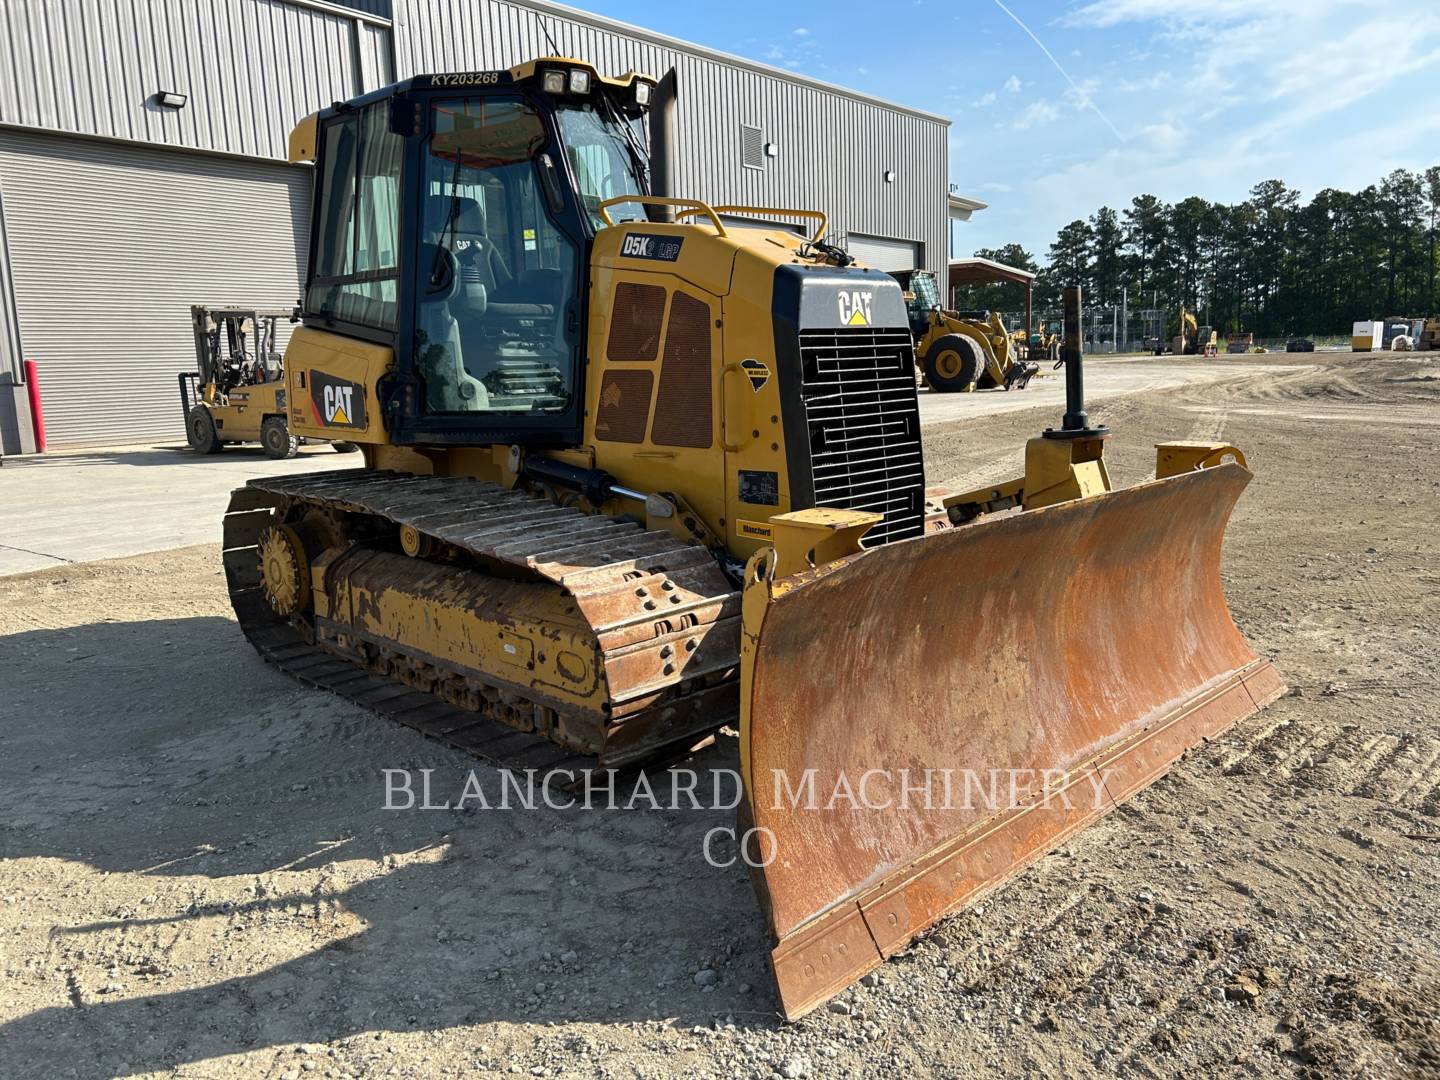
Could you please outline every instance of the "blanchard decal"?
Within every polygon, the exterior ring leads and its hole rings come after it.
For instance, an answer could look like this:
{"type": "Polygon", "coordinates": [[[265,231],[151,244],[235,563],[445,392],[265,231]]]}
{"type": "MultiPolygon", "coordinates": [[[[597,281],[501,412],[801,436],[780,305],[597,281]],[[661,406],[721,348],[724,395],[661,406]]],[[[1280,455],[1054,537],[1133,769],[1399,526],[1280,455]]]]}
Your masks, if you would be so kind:
{"type": "Polygon", "coordinates": [[[755,522],[742,519],[736,519],[736,531],[739,536],[767,540],[773,539],[773,527],[767,523],[755,522]]]}
{"type": "Polygon", "coordinates": [[[312,404],[317,420],[323,426],[336,426],[362,428],[366,427],[365,402],[365,391],[363,385],[312,370],[310,374],[310,384],[312,404]]]}
{"type": "Polygon", "coordinates": [[[779,496],[778,473],[773,471],[738,470],[738,497],[741,502],[756,505],[779,506],[779,496]]]}
{"type": "Polygon", "coordinates": [[[768,383],[771,374],[769,369],[761,360],[750,358],[741,361],[741,366],[748,377],[754,391],[758,392],[768,383]]]}
{"type": "Polygon", "coordinates": [[[841,324],[848,326],[870,326],[873,318],[873,290],[842,290],[837,295],[837,300],[841,324]]]}
{"type": "Polygon", "coordinates": [[[655,261],[676,262],[680,253],[684,238],[678,237],[633,233],[628,233],[623,239],[620,253],[621,257],[645,259],[655,261]]]}

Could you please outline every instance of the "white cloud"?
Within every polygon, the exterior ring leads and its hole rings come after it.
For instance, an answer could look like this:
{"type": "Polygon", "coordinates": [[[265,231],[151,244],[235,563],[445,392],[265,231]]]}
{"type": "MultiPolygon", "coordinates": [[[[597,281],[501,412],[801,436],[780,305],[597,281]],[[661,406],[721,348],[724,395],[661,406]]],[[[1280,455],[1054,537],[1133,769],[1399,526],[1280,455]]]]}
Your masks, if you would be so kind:
{"type": "Polygon", "coordinates": [[[1059,118],[1060,112],[1057,106],[1051,102],[1042,99],[1031,103],[1011,125],[1015,129],[1022,130],[1051,123],[1059,118]]]}
{"type": "Polygon", "coordinates": [[[952,154],[951,178],[983,196],[983,183],[1002,174],[994,163],[1018,152],[1033,163],[993,205],[970,224],[968,243],[989,247],[1016,240],[1041,255],[1059,227],[1104,205],[1123,206],[1135,195],[1147,191],[1171,202],[1193,195],[1225,202],[1242,201],[1254,182],[1279,176],[1309,197],[1324,186],[1357,191],[1397,167],[1422,168],[1437,161],[1435,135],[1440,132],[1440,81],[1427,75],[1440,51],[1440,0],[1064,0],[1056,24],[1085,30],[1083,71],[1076,70],[1075,90],[1050,77],[1038,55],[1016,98],[1007,100],[1008,83],[997,99],[1012,107],[987,113],[971,145],[952,154]],[[1073,112],[1098,95],[1130,142],[1112,148],[1096,144],[1093,129],[1070,121],[1073,112]],[[1208,157],[1224,167],[1197,168],[1208,157]],[[1028,104],[1039,88],[1046,100],[1028,104]]]}
{"type": "MultiPolygon", "coordinates": [[[[1426,66],[1440,41],[1440,13],[1434,0],[1090,0],[1062,20],[1072,25],[1100,29],[1126,24],[1155,23],[1157,54],[1180,52],[1224,59],[1224,63],[1196,63],[1190,76],[1173,84],[1193,111],[1199,105],[1208,119],[1230,109],[1271,103],[1265,120],[1234,131],[1229,141],[1245,149],[1348,107],[1426,66]]],[[[1153,89],[1142,82],[1122,87],[1153,89]]]]}
{"type": "Polygon", "coordinates": [[[1100,79],[1087,78],[1080,80],[1063,91],[1063,97],[1067,104],[1077,111],[1088,109],[1101,85],[1100,79]]]}
{"type": "Polygon", "coordinates": [[[1184,124],[1173,120],[1168,120],[1146,126],[1141,129],[1142,136],[1157,150],[1163,152],[1175,151],[1183,147],[1189,139],[1190,133],[1184,124]]]}
{"type": "Polygon", "coordinates": [[[986,107],[995,103],[997,99],[997,94],[993,90],[983,95],[973,103],[974,107],[986,107]]]}
{"type": "Polygon", "coordinates": [[[1018,93],[1022,87],[1021,81],[1017,75],[1011,74],[1003,85],[1003,89],[1007,92],[1012,93],[1018,93]]]}
{"type": "Polygon", "coordinates": [[[808,28],[802,26],[795,28],[792,32],[793,35],[799,37],[809,36],[810,32],[808,28]]]}

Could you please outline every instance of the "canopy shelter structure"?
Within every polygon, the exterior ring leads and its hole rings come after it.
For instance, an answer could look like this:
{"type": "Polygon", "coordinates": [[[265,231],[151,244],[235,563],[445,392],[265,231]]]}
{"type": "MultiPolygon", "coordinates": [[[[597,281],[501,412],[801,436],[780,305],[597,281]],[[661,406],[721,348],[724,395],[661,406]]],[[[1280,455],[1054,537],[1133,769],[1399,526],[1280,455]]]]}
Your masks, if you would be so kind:
{"type": "Polygon", "coordinates": [[[1033,273],[981,257],[949,260],[949,295],[953,301],[956,289],[960,287],[1000,283],[1015,283],[1025,286],[1025,329],[1027,340],[1033,329],[1032,321],[1033,273]]]}

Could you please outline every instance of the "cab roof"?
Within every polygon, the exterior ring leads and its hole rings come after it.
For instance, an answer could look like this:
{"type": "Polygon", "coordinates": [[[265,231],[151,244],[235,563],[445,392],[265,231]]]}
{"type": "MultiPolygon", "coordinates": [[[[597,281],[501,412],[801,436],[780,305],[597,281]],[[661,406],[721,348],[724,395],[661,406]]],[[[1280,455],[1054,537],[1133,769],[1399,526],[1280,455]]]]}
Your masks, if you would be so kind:
{"type": "Polygon", "coordinates": [[[515,85],[526,83],[542,74],[544,70],[557,68],[586,70],[597,82],[628,92],[637,80],[656,82],[656,77],[631,70],[617,77],[604,75],[590,62],[582,59],[558,56],[541,56],[506,69],[416,75],[343,102],[337,102],[298,121],[290,133],[287,158],[291,163],[312,162],[316,159],[319,120],[372,104],[408,91],[462,90],[467,88],[515,85]]]}

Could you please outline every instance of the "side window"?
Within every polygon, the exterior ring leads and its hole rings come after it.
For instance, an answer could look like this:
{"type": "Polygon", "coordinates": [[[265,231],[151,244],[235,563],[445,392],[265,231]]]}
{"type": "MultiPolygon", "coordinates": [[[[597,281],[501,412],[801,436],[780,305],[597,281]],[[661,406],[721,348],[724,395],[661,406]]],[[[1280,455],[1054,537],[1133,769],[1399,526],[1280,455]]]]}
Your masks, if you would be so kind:
{"type": "Polygon", "coordinates": [[[396,328],[399,245],[398,212],[403,139],[389,131],[386,104],[382,102],[327,122],[322,139],[318,229],[313,270],[307,297],[307,310],[342,321],[388,330],[396,328]]]}

